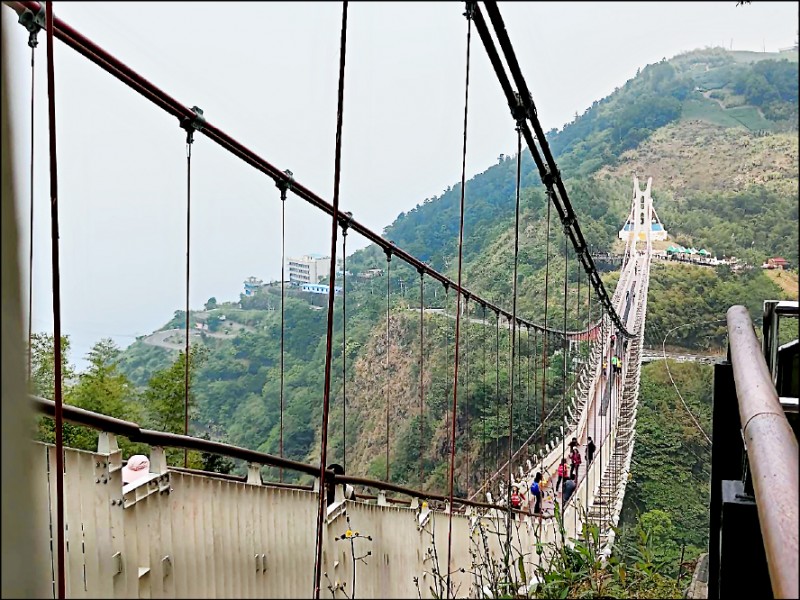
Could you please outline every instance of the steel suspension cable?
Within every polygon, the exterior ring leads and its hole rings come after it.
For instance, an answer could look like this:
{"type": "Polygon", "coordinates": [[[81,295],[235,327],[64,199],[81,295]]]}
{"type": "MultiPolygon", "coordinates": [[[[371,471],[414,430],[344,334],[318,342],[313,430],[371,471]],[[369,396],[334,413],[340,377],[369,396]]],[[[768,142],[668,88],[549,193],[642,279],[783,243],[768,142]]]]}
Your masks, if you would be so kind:
{"type": "Polygon", "coordinates": [[[343,469],[347,474],[347,400],[346,389],[347,373],[346,369],[347,347],[347,330],[346,307],[346,292],[347,288],[346,283],[347,272],[346,265],[346,242],[349,223],[345,220],[342,224],[342,275],[343,279],[342,292],[342,421],[343,439],[342,443],[343,469]]]}
{"type": "MultiPolygon", "coordinates": [[[[528,427],[530,427],[530,394],[531,390],[530,383],[530,360],[531,356],[530,347],[530,329],[528,326],[526,329],[526,387],[525,385],[526,393],[526,402],[525,417],[528,427]]],[[[524,429],[526,438],[531,429],[524,429]]]]}
{"type": "MultiPolygon", "coordinates": [[[[585,348],[587,356],[585,360],[584,367],[588,367],[591,362],[591,329],[592,325],[591,318],[591,285],[587,280],[587,309],[586,332],[586,344],[585,348]]],[[[585,506],[589,506],[589,469],[594,459],[594,452],[590,461],[587,455],[586,473],[586,479],[585,506]]],[[[591,403],[588,398],[585,406],[585,410],[590,410],[591,403]]],[[[582,372],[587,373],[587,377],[591,375],[588,368],[583,368],[582,372]]],[[[588,420],[585,427],[588,437],[588,420]]],[[[591,437],[593,444],[595,439],[594,433],[591,437]]],[[[581,277],[580,272],[578,268],[579,282],[581,277]]],[[[588,456],[588,440],[587,442],[587,454],[588,456]]],[[[593,423],[597,420],[593,418],[593,423]]],[[[587,411],[587,419],[589,413],[587,411]]]]}
{"type": "Polygon", "coordinates": [[[466,375],[465,390],[465,408],[466,448],[465,458],[466,484],[466,492],[469,496],[470,482],[470,453],[471,449],[470,414],[470,392],[469,388],[470,374],[470,356],[469,333],[470,329],[469,304],[469,297],[466,297],[464,311],[467,317],[467,323],[465,327],[465,356],[464,356],[466,375]]]}
{"type": "MultiPolygon", "coordinates": [[[[592,438],[596,447],[597,443],[596,427],[597,425],[596,410],[595,408],[596,404],[596,393],[591,399],[587,398],[586,407],[592,406],[593,435],[592,438]]],[[[592,319],[592,308],[591,293],[592,285],[587,285],[588,299],[588,323],[591,327],[592,319]]],[[[601,375],[600,382],[602,382],[602,352],[598,355],[601,362],[601,375]]],[[[591,340],[589,343],[589,349],[591,353],[591,340]]],[[[597,384],[593,389],[597,390],[597,384]]],[[[602,343],[602,336],[600,336],[600,340],[602,343]]],[[[591,331],[588,335],[591,336],[591,331]]]]}
{"type": "MultiPolygon", "coordinates": [[[[547,191],[547,198],[546,235],[546,258],[545,281],[544,329],[542,338],[543,342],[542,355],[542,400],[541,417],[543,420],[546,410],[545,406],[547,393],[546,389],[547,375],[547,324],[549,301],[549,274],[550,252],[551,205],[550,198],[551,192],[547,191]]],[[[540,446],[543,451],[545,447],[545,429],[542,422],[542,426],[540,434],[540,446]]]]}
{"type": "Polygon", "coordinates": [[[510,568],[513,512],[511,503],[512,489],[512,476],[514,409],[515,360],[517,352],[517,322],[516,317],[517,305],[519,247],[520,195],[522,141],[521,128],[518,123],[516,128],[517,134],[517,158],[515,208],[515,220],[512,287],[512,319],[509,324],[510,328],[510,360],[509,420],[508,424],[509,434],[506,489],[507,493],[506,546],[504,554],[505,565],[507,570],[510,568]]]}
{"type": "Polygon", "coordinates": [[[341,170],[341,151],[344,98],[344,83],[346,48],[347,18],[348,0],[343,1],[340,46],[337,114],[337,122],[335,148],[334,187],[332,213],[331,240],[331,256],[329,278],[328,307],[326,337],[325,379],[324,388],[319,475],[319,501],[316,525],[316,550],[314,576],[314,599],[319,600],[322,563],[323,529],[326,503],[327,447],[331,378],[333,320],[334,316],[334,292],[336,269],[336,257],[339,214],[339,193],[341,170]]]}
{"type": "MultiPolygon", "coordinates": [[[[577,275],[577,323],[581,330],[585,329],[580,319],[581,307],[580,282],[581,281],[580,266],[580,257],[576,255],[577,265],[576,271],[577,275]]],[[[578,355],[580,359],[581,340],[580,333],[577,339],[578,355]]],[[[577,377],[577,372],[573,369],[573,385],[577,377]]],[[[587,333],[587,341],[588,339],[588,330],[592,323],[587,323],[586,329],[587,333]]]]}
{"type": "MultiPolygon", "coordinates": [[[[517,330],[516,341],[516,389],[517,398],[521,400],[522,394],[522,327],[518,320],[516,323],[517,330]]],[[[517,406],[517,410],[519,413],[520,408],[518,402],[517,406]]]]}
{"type": "Polygon", "coordinates": [[[528,87],[525,81],[496,2],[486,2],[485,5],[510,71],[519,91],[516,103],[512,97],[513,91],[481,12],[478,8],[475,19],[478,30],[513,113],[515,104],[521,101],[527,118],[531,123],[533,134],[524,122],[523,132],[542,181],[547,188],[556,207],[563,225],[567,228],[575,250],[580,256],[586,272],[594,276],[592,280],[609,316],[617,325],[622,335],[629,338],[633,336],[622,323],[606,291],[598,272],[588,251],[588,247],[569,199],[565,187],[538,117],[536,108],[528,87]],[[541,151],[541,155],[536,144],[537,140],[541,151]]]}
{"type": "MultiPolygon", "coordinates": [[[[148,100],[160,109],[182,121],[196,117],[193,111],[150,82],[60,19],[54,18],[54,36],[83,56],[148,100]]],[[[224,149],[277,182],[287,180],[287,176],[267,161],[212,124],[204,121],[202,133],[224,149]]],[[[455,289],[456,283],[363,225],[353,220],[351,228],[382,248],[392,247],[394,254],[415,268],[423,268],[426,273],[443,284],[447,283],[455,289]]],[[[296,195],[329,215],[333,215],[333,206],[300,183],[296,181],[291,189],[296,195]]],[[[28,9],[34,10],[42,6],[39,2],[10,0],[5,3],[19,14],[28,9]]],[[[469,292],[474,299],[486,303],[488,307],[508,317],[508,312],[477,295],[462,288],[460,292],[469,292]]],[[[532,327],[542,329],[542,325],[531,323],[532,327]]],[[[475,15],[480,14],[476,6],[475,15]]]]}
{"type": "MultiPolygon", "coordinates": [[[[534,381],[533,386],[533,423],[534,431],[540,425],[540,421],[543,416],[538,414],[536,398],[537,386],[537,362],[538,340],[538,334],[537,330],[534,330],[533,357],[533,377],[534,381]]],[[[534,452],[536,452],[536,442],[534,439],[534,452]]]]}
{"type": "Polygon", "coordinates": [[[27,378],[29,387],[32,391],[31,377],[32,365],[32,313],[33,281],[34,233],[34,186],[35,132],[35,51],[38,44],[37,34],[39,29],[33,22],[29,28],[29,39],[28,44],[31,49],[31,83],[30,142],[30,180],[29,184],[30,200],[29,247],[29,266],[28,277],[29,281],[28,300],[28,342],[27,365],[27,378]]]}
{"type": "MultiPolygon", "coordinates": [[[[564,427],[568,430],[566,419],[567,378],[567,361],[568,337],[565,333],[563,337],[562,354],[563,363],[562,376],[561,424],[564,427]]],[[[563,309],[563,314],[564,332],[566,333],[568,301],[568,268],[569,264],[568,255],[568,238],[565,231],[564,248],[564,268],[563,309]]],[[[562,457],[564,451],[565,435],[562,435],[562,457]]],[[[578,475],[576,472],[576,486],[578,481],[578,475]]]]}
{"type": "MultiPolygon", "coordinates": [[[[603,447],[606,441],[605,428],[605,414],[602,408],[602,402],[607,383],[603,382],[600,392],[600,407],[596,411],[596,416],[599,414],[600,420],[600,432],[601,438],[599,464],[600,494],[601,500],[603,497],[603,482],[605,478],[603,468],[603,447]]],[[[607,337],[606,322],[605,315],[601,314],[601,352],[604,365],[607,361],[607,353],[605,347],[607,337]]],[[[608,513],[608,508],[606,501],[602,500],[600,504],[601,523],[603,517],[604,507],[608,513]]],[[[603,366],[603,379],[607,379],[610,377],[607,367],[603,366]]]]}
{"type": "Polygon", "coordinates": [[[500,455],[499,444],[499,429],[500,419],[499,402],[500,398],[499,381],[499,324],[500,316],[498,311],[496,311],[496,333],[495,356],[496,360],[495,371],[495,384],[495,433],[495,459],[496,463],[495,468],[499,468],[500,455]]]}
{"type": "MultiPolygon", "coordinates": [[[[187,128],[186,148],[187,166],[187,194],[186,217],[186,255],[185,278],[185,339],[184,362],[184,435],[188,435],[189,425],[189,398],[190,376],[190,343],[189,339],[190,315],[190,243],[191,209],[191,151],[193,140],[193,132],[192,128],[187,128]]],[[[188,468],[188,450],[184,448],[184,468],[188,468]]]]}
{"type": "Polygon", "coordinates": [[[56,128],[53,21],[54,21],[52,2],[48,0],[46,4],[46,21],[48,100],[50,186],[51,216],[51,246],[54,334],[54,381],[56,462],[57,558],[57,591],[59,600],[66,597],[64,486],[64,471],[62,367],[61,317],[60,270],[58,194],[56,128]]]}
{"type": "MultiPolygon", "coordinates": [[[[445,452],[449,454],[450,444],[449,436],[447,434],[450,430],[450,406],[447,400],[450,394],[450,380],[449,376],[450,368],[450,330],[449,325],[446,321],[445,328],[445,373],[446,381],[445,390],[446,394],[445,403],[446,416],[445,439],[445,452]]],[[[449,304],[449,286],[445,284],[445,297],[444,306],[446,315],[449,304]]]]}
{"type": "MultiPolygon", "coordinates": [[[[279,447],[280,457],[284,459],[284,402],[285,384],[284,380],[285,368],[285,252],[285,210],[287,191],[289,187],[289,183],[279,182],[278,184],[281,194],[281,299],[280,332],[280,396],[279,400],[280,404],[279,425],[279,447]]],[[[283,483],[283,468],[279,468],[279,479],[283,483]]]]}
{"type": "Polygon", "coordinates": [[[448,540],[446,590],[447,598],[451,596],[450,582],[451,576],[451,562],[454,470],[455,464],[455,436],[457,416],[458,377],[459,361],[459,342],[461,318],[461,302],[463,251],[463,239],[465,204],[466,164],[469,92],[470,60],[473,2],[467,2],[464,15],[467,20],[464,115],[463,126],[462,166],[460,198],[460,216],[458,250],[458,287],[456,313],[455,336],[452,420],[450,439],[449,494],[448,540]]]}
{"type": "Polygon", "coordinates": [[[419,269],[420,283],[420,326],[419,369],[419,391],[420,395],[419,402],[419,425],[420,429],[419,452],[419,485],[422,486],[424,479],[424,446],[425,427],[424,414],[424,310],[424,271],[419,269]]]}
{"type": "Polygon", "coordinates": [[[482,396],[481,424],[482,428],[482,481],[486,482],[486,428],[485,423],[486,401],[486,332],[487,325],[486,318],[486,305],[482,303],[482,377],[483,381],[482,396]]]}
{"type": "Polygon", "coordinates": [[[385,418],[386,439],[385,450],[385,460],[386,464],[385,475],[385,481],[389,482],[390,470],[390,403],[389,384],[390,378],[389,374],[390,362],[390,283],[391,251],[386,250],[387,270],[386,307],[386,351],[385,374],[385,401],[386,405],[385,418]]]}

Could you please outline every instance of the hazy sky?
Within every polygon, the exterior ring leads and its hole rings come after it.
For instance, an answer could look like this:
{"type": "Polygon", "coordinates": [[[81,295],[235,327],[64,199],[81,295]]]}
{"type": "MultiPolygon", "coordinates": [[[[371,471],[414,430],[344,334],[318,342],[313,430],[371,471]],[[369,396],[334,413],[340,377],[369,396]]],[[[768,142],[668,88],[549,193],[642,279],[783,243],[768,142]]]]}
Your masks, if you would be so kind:
{"type": "MultiPolygon", "coordinates": [[[[63,328],[73,342],[72,361],[83,366],[83,356],[98,338],[111,336],[122,346],[164,324],[184,303],[185,235],[185,135],[174,119],[60,42],[55,47],[63,328]]],[[[55,2],[55,14],[185,105],[202,107],[208,120],[281,169],[291,168],[298,180],[327,200],[332,199],[334,146],[341,3],[118,3],[55,2]]],[[[391,3],[352,2],[349,11],[340,209],[352,211],[359,221],[381,232],[397,215],[460,180],[466,31],[462,2],[391,3]]],[[[635,75],[638,68],[690,49],[722,45],[736,50],[773,51],[793,45],[797,34],[798,2],[754,2],[747,7],[730,1],[707,3],[519,2],[499,4],[545,129],[561,126],[635,75]]],[[[280,195],[273,182],[199,134],[193,147],[191,305],[199,309],[208,298],[235,300],[249,274],[272,280],[280,274],[280,195]]],[[[513,153],[516,139],[507,106],[477,34],[473,37],[467,177],[487,169],[500,153],[513,153]]],[[[34,293],[33,330],[52,331],[45,32],[36,51],[34,293]]],[[[10,8],[2,6],[3,35],[7,37],[23,279],[27,281],[30,126],[30,52],[25,31],[10,8]]],[[[330,219],[292,195],[287,203],[287,254],[330,253],[330,219]]],[[[350,235],[348,251],[367,245],[361,237],[350,235]]]]}

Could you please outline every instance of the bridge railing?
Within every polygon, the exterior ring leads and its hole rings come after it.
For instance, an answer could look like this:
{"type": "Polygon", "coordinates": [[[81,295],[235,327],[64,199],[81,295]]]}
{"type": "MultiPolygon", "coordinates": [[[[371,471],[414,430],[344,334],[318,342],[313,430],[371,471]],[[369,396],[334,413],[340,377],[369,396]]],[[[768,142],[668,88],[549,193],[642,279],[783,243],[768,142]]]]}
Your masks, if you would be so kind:
{"type": "MultiPolygon", "coordinates": [[[[320,469],[313,465],[229,444],[180,434],[168,433],[140,428],[138,424],[65,404],[63,408],[65,421],[89,427],[105,433],[124,436],[132,441],[145,443],[155,448],[174,448],[194,450],[242,460],[252,467],[270,466],[303,473],[318,478],[320,469]]],[[[389,482],[343,474],[328,470],[325,479],[333,485],[344,484],[358,485],[383,492],[379,497],[391,503],[392,498],[385,498],[385,492],[392,492],[407,496],[413,505],[415,499],[431,501],[443,505],[449,501],[449,497],[443,494],[415,489],[389,482]]],[[[453,511],[463,512],[470,508],[488,510],[508,510],[505,506],[463,498],[455,497],[453,511]]],[[[225,475],[192,469],[169,467],[170,470],[214,477],[234,481],[254,481],[256,474],[245,476],[225,475]]],[[[32,396],[31,399],[37,411],[47,416],[54,416],[54,401],[32,396]]],[[[306,490],[313,490],[314,486],[274,483],[269,486],[306,490]]],[[[376,497],[368,494],[355,494],[369,500],[376,497]]],[[[513,512],[523,515],[528,514],[515,508],[513,512]]]]}
{"type": "Polygon", "coordinates": [[[732,306],[727,313],[729,360],[715,365],[713,404],[709,556],[709,598],[751,594],[759,597],[798,598],[798,559],[798,443],[782,407],[749,315],[745,306],[732,306]]]}
{"type": "MultiPolygon", "coordinates": [[[[310,591],[314,544],[312,527],[318,499],[318,478],[312,486],[264,483],[261,477],[261,466],[280,467],[319,476],[314,466],[219,442],[141,429],[137,424],[65,405],[64,420],[100,431],[96,453],[65,448],[64,495],[66,534],[65,556],[67,597],[302,597],[310,591]],[[248,462],[247,476],[227,475],[166,466],[166,447],[185,448],[237,458],[248,462]],[[122,485],[122,455],[115,440],[117,435],[151,445],[150,472],[132,484],[122,485]]],[[[430,597],[442,565],[449,510],[447,497],[375,480],[329,473],[336,489],[327,511],[323,540],[323,566],[337,597],[352,594],[359,555],[371,550],[371,559],[358,566],[358,593],[367,597],[430,597]],[[353,500],[344,499],[344,483],[378,489],[377,495],[357,494],[353,500]],[[354,554],[345,534],[352,528],[373,539],[357,541],[354,554]],[[408,496],[408,501],[387,498],[387,491],[408,496]]],[[[470,572],[474,553],[499,564],[504,554],[507,508],[483,502],[453,499],[453,576],[462,596],[477,582],[470,572]],[[486,533],[485,547],[475,529],[480,522],[486,533]]],[[[35,484],[37,526],[30,532],[32,544],[50,567],[39,571],[36,583],[41,596],[55,596],[55,569],[59,551],[51,524],[55,512],[56,448],[37,442],[31,467],[35,484]]],[[[530,551],[536,542],[557,544],[560,539],[554,519],[542,520],[515,509],[511,544],[515,555],[523,556],[527,573],[533,573],[541,557],[530,551]]],[[[33,397],[38,412],[52,414],[53,402],[33,397]]]]}

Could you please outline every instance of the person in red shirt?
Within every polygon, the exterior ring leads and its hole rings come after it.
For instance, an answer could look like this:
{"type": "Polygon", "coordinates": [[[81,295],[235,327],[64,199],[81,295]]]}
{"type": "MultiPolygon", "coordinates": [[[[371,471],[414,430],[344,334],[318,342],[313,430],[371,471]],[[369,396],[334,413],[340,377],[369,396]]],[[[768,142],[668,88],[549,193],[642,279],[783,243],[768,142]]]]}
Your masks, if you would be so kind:
{"type": "Polygon", "coordinates": [[[582,461],[581,456],[579,451],[576,447],[572,452],[571,459],[571,465],[570,478],[574,475],[574,479],[577,480],[578,478],[579,467],[580,467],[582,461]]]}
{"type": "Polygon", "coordinates": [[[561,483],[566,480],[567,476],[567,462],[566,458],[562,458],[561,463],[558,465],[557,470],[558,479],[554,490],[558,491],[561,483]]]}

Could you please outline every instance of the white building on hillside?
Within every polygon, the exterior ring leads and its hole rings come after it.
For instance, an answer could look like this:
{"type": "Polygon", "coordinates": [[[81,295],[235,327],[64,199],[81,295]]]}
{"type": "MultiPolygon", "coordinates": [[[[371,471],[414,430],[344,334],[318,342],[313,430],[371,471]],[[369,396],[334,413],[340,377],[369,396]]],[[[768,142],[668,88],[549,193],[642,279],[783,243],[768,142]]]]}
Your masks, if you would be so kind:
{"type": "Polygon", "coordinates": [[[310,254],[297,258],[286,258],[286,267],[288,273],[289,281],[298,284],[316,284],[322,279],[329,276],[330,272],[330,257],[325,257],[315,254],[310,254]]]}

